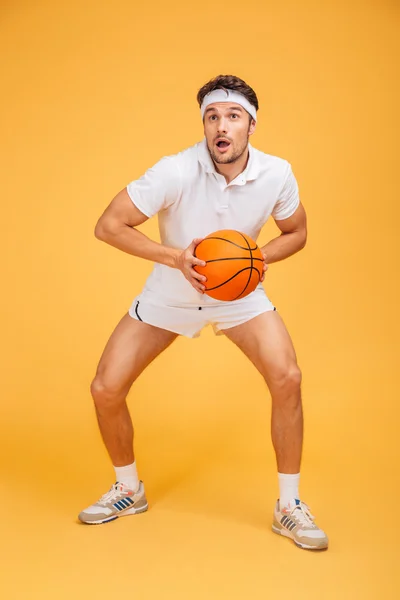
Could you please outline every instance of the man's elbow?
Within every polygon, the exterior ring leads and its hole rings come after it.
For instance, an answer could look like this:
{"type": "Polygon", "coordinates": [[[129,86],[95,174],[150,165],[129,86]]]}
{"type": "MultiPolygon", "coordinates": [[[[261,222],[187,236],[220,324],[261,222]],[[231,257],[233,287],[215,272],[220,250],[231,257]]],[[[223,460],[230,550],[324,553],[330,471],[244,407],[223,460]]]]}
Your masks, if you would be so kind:
{"type": "Polygon", "coordinates": [[[308,231],[304,230],[301,232],[300,241],[300,249],[302,249],[306,246],[307,240],[307,232],[308,231]]]}
{"type": "Polygon", "coordinates": [[[102,241],[104,241],[105,233],[105,229],[101,219],[97,222],[97,223],[94,230],[94,234],[96,238],[102,241]]]}
{"type": "Polygon", "coordinates": [[[123,229],[126,228],[127,224],[115,218],[106,218],[102,216],[97,223],[95,227],[94,234],[96,238],[102,241],[109,243],[110,239],[112,239],[120,234],[123,229]]]}
{"type": "Polygon", "coordinates": [[[95,227],[94,234],[96,238],[102,241],[107,241],[114,232],[114,228],[112,223],[108,221],[103,218],[100,218],[97,223],[95,227]]]}

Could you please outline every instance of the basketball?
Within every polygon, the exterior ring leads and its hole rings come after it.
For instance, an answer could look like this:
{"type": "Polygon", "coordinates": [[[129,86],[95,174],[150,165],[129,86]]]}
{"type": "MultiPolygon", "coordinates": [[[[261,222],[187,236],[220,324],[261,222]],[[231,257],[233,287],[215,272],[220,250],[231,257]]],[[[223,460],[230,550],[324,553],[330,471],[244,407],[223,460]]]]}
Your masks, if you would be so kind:
{"type": "Polygon", "coordinates": [[[263,255],[255,242],[247,235],[235,230],[220,230],[206,236],[195,248],[195,257],[206,262],[206,266],[194,266],[195,270],[208,279],[204,284],[206,288],[204,293],[213,298],[224,301],[231,301],[245,297],[256,288],[263,274],[263,255]]]}

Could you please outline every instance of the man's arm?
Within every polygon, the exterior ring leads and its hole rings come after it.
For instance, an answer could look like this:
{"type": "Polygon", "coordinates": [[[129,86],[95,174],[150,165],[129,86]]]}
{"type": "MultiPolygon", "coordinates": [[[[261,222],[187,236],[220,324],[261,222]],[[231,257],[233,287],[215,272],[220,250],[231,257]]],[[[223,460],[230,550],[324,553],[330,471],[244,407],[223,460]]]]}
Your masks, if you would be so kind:
{"type": "Polygon", "coordinates": [[[95,237],[129,254],[163,264],[171,267],[175,267],[177,258],[182,250],[167,247],[152,240],[134,228],[148,220],[148,217],[135,206],[128,194],[125,187],[115,196],[98,221],[95,228],[95,237]]]}
{"type": "Polygon", "coordinates": [[[125,187],[115,196],[98,221],[95,228],[95,234],[96,238],[132,255],[169,266],[180,270],[196,290],[202,293],[204,289],[203,282],[206,278],[192,269],[193,265],[205,265],[204,261],[201,261],[193,256],[194,249],[201,239],[197,239],[185,250],[172,248],[155,242],[135,228],[149,218],[134,205],[125,187]]]}
{"type": "Polygon", "coordinates": [[[286,219],[274,221],[282,233],[279,237],[272,240],[260,249],[263,254],[267,265],[284,259],[294,254],[300,250],[305,246],[307,238],[307,220],[304,208],[301,203],[292,216],[286,219]]]}

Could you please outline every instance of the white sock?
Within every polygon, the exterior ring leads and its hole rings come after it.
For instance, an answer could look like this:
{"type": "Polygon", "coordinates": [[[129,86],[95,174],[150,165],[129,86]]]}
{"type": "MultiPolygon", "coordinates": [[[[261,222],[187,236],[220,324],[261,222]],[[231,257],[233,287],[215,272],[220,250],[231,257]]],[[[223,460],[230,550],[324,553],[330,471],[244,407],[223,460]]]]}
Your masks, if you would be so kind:
{"type": "Polygon", "coordinates": [[[299,499],[299,489],[300,473],[296,474],[286,474],[278,473],[279,484],[280,492],[280,507],[281,509],[289,504],[290,501],[294,499],[299,499]]]}
{"type": "Polygon", "coordinates": [[[136,465],[136,461],[131,464],[126,466],[118,467],[114,467],[117,482],[123,483],[136,492],[139,487],[139,480],[136,465]]]}

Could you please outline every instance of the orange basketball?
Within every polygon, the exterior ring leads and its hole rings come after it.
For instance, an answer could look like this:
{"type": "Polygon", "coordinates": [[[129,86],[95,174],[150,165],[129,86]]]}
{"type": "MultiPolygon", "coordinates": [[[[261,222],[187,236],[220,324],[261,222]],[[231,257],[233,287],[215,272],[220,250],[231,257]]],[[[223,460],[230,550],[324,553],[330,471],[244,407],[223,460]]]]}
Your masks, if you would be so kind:
{"type": "Polygon", "coordinates": [[[206,236],[195,248],[195,256],[207,263],[204,267],[196,265],[195,270],[207,277],[205,293],[213,298],[224,301],[230,301],[245,297],[255,289],[263,274],[263,256],[256,243],[246,234],[233,230],[220,230],[206,236]]]}

